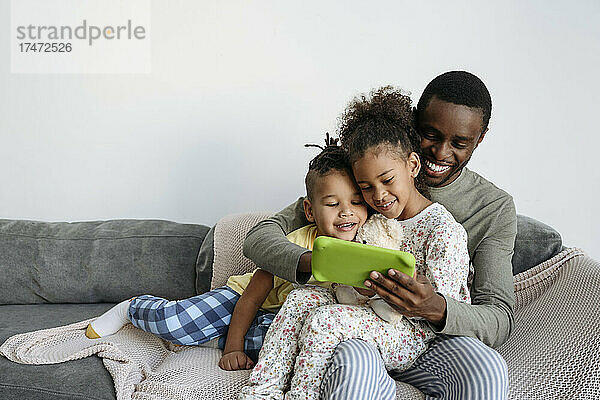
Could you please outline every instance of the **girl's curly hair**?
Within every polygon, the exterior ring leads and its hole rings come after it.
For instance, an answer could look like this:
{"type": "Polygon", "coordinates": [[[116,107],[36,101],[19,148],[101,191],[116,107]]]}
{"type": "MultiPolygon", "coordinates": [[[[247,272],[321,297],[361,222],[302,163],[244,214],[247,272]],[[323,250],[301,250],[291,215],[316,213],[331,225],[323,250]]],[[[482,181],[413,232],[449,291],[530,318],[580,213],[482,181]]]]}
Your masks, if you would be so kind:
{"type": "MultiPolygon", "coordinates": [[[[408,93],[391,86],[384,86],[373,90],[368,94],[361,94],[353,99],[339,118],[339,136],[342,147],[347,150],[351,163],[363,157],[366,151],[374,147],[382,146],[398,155],[400,159],[406,161],[412,151],[421,157],[420,138],[416,129],[415,111],[408,93]]],[[[415,186],[424,196],[429,197],[428,189],[424,182],[421,171],[415,180],[415,186]]]]}

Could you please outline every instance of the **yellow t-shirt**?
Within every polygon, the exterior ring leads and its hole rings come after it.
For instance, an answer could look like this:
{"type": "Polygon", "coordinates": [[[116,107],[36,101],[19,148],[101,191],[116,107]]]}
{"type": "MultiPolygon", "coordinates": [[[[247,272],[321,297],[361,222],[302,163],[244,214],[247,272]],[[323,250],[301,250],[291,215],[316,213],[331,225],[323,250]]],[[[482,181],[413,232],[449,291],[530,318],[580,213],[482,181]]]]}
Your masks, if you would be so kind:
{"type": "MultiPolygon", "coordinates": [[[[268,311],[276,311],[281,307],[290,291],[294,289],[294,285],[290,282],[282,279],[274,275],[274,287],[269,293],[261,308],[268,311]]],[[[287,235],[287,239],[296,244],[312,251],[313,245],[317,235],[317,229],[315,224],[311,224],[296,230],[287,235]]],[[[226,285],[241,295],[248,285],[254,272],[241,275],[231,276],[228,280],[226,285]]],[[[312,275],[310,279],[307,283],[312,284],[316,284],[330,287],[330,284],[316,281],[312,275]]]]}

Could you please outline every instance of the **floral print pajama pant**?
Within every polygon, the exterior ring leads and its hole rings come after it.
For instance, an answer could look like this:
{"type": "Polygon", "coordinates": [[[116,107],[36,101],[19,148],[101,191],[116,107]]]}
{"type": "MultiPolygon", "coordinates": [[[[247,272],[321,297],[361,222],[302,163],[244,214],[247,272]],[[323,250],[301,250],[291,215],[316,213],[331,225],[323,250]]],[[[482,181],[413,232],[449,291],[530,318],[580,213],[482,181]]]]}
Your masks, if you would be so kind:
{"type": "Polygon", "coordinates": [[[383,321],[367,306],[337,304],[333,292],[329,289],[317,286],[307,285],[291,292],[269,329],[257,363],[249,378],[249,385],[243,388],[238,399],[283,399],[285,394],[285,399],[319,399],[321,383],[330,364],[332,356],[339,343],[351,339],[361,339],[375,346],[380,352],[386,369],[402,371],[406,369],[426,350],[427,344],[435,335],[419,323],[410,322],[405,318],[394,324],[383,321]]]}

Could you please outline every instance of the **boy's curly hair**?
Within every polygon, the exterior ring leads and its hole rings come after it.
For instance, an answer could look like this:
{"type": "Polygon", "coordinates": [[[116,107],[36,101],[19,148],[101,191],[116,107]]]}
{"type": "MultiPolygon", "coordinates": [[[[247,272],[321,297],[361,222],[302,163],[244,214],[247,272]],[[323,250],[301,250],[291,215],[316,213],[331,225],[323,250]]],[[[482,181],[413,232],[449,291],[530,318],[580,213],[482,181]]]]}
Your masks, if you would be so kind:
{"type": "MultiPolygon", "coordinates": [[[[404,161],[408,160],[410,153],[414,152],[421,157],[420,142],[420,137],[417,132],[415,111],[408,93],[391,86],[384,86],[373,90],[368,94],[362,94],[354,98],[340,117],[339,135],[342,147],[347,150],[350,164],[364,156],[367,150],[383,145],[387,150],[391,151],[404,161]]],[[[421,172],[415,179],[415,187],[425,196],[430,197],[421,172]]]]}
{"type": "Polygon", "coordinates": [[[308,199],[312,201],[316,178],[327,175],[333,171],[342,171],[347,173],[352,177],[352,172],[350,166],[347,151],[338,145],[338,140],[331,137],[326,132],[325,147],[314,144],[306,144],[305,147],[319,147],[322,151],[309,162],[309,168],[305,180],[305,185],[308,199]]]}

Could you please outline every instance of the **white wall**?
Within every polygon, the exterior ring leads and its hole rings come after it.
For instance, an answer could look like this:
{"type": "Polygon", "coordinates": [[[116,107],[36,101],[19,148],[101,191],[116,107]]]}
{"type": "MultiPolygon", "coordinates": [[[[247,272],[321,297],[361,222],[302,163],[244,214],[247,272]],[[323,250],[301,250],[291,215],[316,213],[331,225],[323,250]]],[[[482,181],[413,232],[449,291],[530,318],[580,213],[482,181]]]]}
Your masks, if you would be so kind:
{"type": "Polygon", "coordinates": [[[594,209],[599,196],[597,108],[600,104],[600,3],[596,1],[481,2],[347,1],[186,1],[152,2],[152,73],[144,75],[22,75],[10,73],[9,40],[9,0],[0,2],[0,97],[0,217],[58,221],[69,221],[117,218],[154,218],[212,225],[225,214],[257,210],[278,210],[303,194],[303,175],[314,150],[303,148],[304,143],[321,142],[324,131],[335,131],[337,116],[353,95],[388,82],[409,89],[416,101],[425,85],[436,75],[449,69],[466,69],[480,76],[490,88],[494,105],[489,133],[475,154],[469,166],[513,195],[519,212],[541,220],[561,231],[565,245],[578,246],[600,260],[600,215],[594,209]]]}

